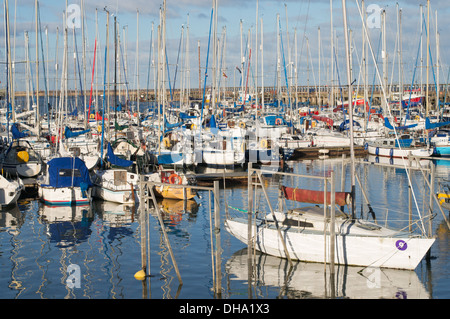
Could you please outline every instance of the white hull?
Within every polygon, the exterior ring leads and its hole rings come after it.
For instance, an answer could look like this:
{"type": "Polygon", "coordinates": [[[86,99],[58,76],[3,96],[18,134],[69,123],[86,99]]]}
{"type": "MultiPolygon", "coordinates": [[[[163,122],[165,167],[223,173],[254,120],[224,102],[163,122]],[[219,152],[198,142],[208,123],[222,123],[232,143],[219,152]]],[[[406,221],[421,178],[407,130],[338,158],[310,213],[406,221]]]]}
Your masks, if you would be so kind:
{"type": "Polygon", "coordinates": [[[5,178],[1,175],[0,176],[0,207],[2,206],[6,206],[11,205],[16,203],[21,194],[21,192],[24,187],[23,182],[19,179],[10,181],[5,178]]]}
{"type": "Polygon", "coordinates": [[[235,164],[234,151],[232,150],[203,150],[202,154],[203,162],[203,163],[207,165],[218,166],[232,166],[235,164]]]}
{"type": "Polygon", "coordinates": [[[84,198],[80,187],[68,187],[56,188],[48,186],[43,186],[39,185],[39,196],[43,202],[49,205],[61,205],[65,206],[72,205],[85,205],[90,203],[90,194],[91,190],[89,189],[85,197],[84,198]]]}
{"type": "Polygon", "coordinates": [[[4,171],[8,173],[14,175],[18,174],[17,175],[23,178],[29,178],[34,177],[40,174],[42,167],[41,163],[33,162],[30,162],[26,163],[18,164],[10,163],[3,163],[2,167],[4,171]]]}
{"type": "MultiPolygon", "coordinates": [[[[415,237],[401,237],[396,235],[390,236],[382,235],[378,236],[377,233],[383,231],[372,230],[372,235],[364,235],[364,231],[354,235],[346,234],[357,226],[349,224],[342,224],[340,228],[342,232],[336,231],[335,263],[347,265],[414,270],[430,248],[435,239],[415,237]]],[[[323,263],[330,262],[330,235],[324,236],[323,231],[305,230],[305,228],[288,227],[282,230],[282,235],[286,244],[290,258],[294,260],[323,263]]],[[[257,234],[255,241],[257,250],[270,255],[287,259],[282,242],[275,227],[260,226],[253,226],[252,234],[257,234]]],[[[246,219],[231,219],[226,221],[226,228],[231,234],[244,243],[248,242],[247,232],[248,228],[246,219]]]]}
{"type": "Polygon", "coordinates": [[[429,157],[434,153],[432,148],[426,149],[428,148],[404,148],[400,149],[400,148],[377,147],[368,145],[367,149],[369,154],[386,157],[391,157],[398,158],[412,156],[429,157]]]}
{"type": "Polygon", "coordinates": [[[92,196],[107,201],[123,204],[129,204],[133,205],[137,202],[139,197],[137,191],[138,175],[119,169],[110,169],[112,170],[101,171],[97,171],[93,177],[94,188],[93,186],[92,196]],[[133,187],[129,185],[133,183],[133,187]]]}

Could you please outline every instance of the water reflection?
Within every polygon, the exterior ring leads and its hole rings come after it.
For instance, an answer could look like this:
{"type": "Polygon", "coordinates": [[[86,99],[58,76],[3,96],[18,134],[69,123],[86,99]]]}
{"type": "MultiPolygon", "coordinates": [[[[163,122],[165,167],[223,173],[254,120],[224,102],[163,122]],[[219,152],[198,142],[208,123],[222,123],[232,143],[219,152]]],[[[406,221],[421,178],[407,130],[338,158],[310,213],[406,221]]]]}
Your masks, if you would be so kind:
{"type": "Polygon", "coordinates": [[[67,248],[80,243],[86,241],[92,232],[90,226],[93,220],[93,214],[90,206],[72,206],[68,207],[54,206],[50,206],[42,204],[40,211],[40,221],[47,226],[47,233],[51,242],[56,243],[56,246],[62,248],[66,247],[67,248]]]}
{"type": "MultiPolygon", "coordinates": [[[[414,271],[406,271],[402,270],[343,266],[336,266],[334,278],[331,274],[329,267],[319,263],[312,263],[296,262],[291,270],[287,260],[263,254],[256,252],[254,259],[254,286],[252,290],[260,297],[269,297],[264,293],[268,286],[279,290],[279,298],[297,299],[302,298],[339,298],[362,299],[429,299],[430,295],[425,288],[414,271]]],[[[248,282],[248,254],[246,248],[234,253],[226,264],[227,272],[233,280],[248,282]]]]}

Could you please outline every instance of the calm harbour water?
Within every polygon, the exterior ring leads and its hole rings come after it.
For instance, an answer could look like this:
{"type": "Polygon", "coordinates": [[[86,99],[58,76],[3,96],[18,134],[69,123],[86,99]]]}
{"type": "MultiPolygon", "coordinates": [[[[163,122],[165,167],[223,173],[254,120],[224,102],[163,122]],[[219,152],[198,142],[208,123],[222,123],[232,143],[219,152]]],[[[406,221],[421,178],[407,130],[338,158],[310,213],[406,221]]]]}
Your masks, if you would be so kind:
{"type": "MultiPolygon", "coordinates": [[[[140,229],[138,215],[118,205],[95,202],[91,207],[61,208],[45,206],[37,200],[20,200],[18,206],[0,213],[0,299],[62,299],[66,298],[87,299],[138,299],[142,298],[161,299],[214,299],[210,225],[209,195],[200,191],[194,202],[164,201],[160,202],[169,239],[183,282],[180,286],[157,219],[150,215],[150,264],[151,276],[146,287],[133,276],[141,268],[140,229]],[[74,266],[79,275],[79,286],[71,287],[66,283],[74,266]]],[[[323,264],[295,263],[293,271],[289,274],[286,260],[257,254],[253,285],[249,288],[246,246],[226,232],[222,223],[221,240],[222,299],[327,298],[419,298],[450,299],[450,233],[438,208],[434,205],[433,231],[437,239],[431,250],[430,258],[421,262],[415,271],[368,269],[361,271],[361,267],[336,267],[335,289],[331,290],[323,264]]],[[[374,165],[357,165],[357,169],[379,221],[383,221],[387,215],[405,214],[408,206],[407,177],[404,170],[374,165]]],[[[338,159],[289,162],[295,173],[322,175],[334,169],[338,186],[341,182],[341,165],[338,159]]],[[[247,187],[227,187],[220,190],[220,198],[222,222],[226,205],[247,209],[247,187]]],[[[423,176],[417,171],[411,174],[413,183],[420,191],[416,193],[417,205],[422,212],[429,198],[423,199],[423,176]]],[[[436,186],[449,178],[450,166],[438,162],[436,173],[436,186]]],[[[268,185],[269,195],[276,206],[278,180],[269,180],[268,185]]],[[[283,185],[296,185],[300,183],[288,177],[283,180],[283,185]]],[[[302,188],[314,187],[314,182],[303,182],[302,188]]],[[[349,166],[346,170],[346,184],[349,185],[349,166]]],[[[357,202],[356,206],[359,215],[362,204],[357,202]]]]}

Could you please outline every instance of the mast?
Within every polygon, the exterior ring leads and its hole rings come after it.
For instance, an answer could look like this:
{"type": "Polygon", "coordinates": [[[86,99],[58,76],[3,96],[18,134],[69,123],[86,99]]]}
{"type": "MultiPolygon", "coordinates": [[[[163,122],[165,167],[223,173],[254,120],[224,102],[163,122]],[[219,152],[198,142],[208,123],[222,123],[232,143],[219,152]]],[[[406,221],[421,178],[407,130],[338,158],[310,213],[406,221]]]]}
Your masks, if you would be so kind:
{"type": "Polygon", "coordinates": [[[42,135],[41,134],[40,127],[40,117],[39,96],[39,59],[38,50],[39,46],[38,39],[38,0],[35,0],[35,33],[36,31],[35,37],[35,41],[36,49],[35,47],[36,61],[36,117],[37,115],[36,121],[38,136],[42,135]]]}
{"type": "Polygon", "coordinates": [[[355,217],[355,156],[354,152],[353,131],[353,114],[352,83],[352,79],[350,61],[350,53],[349,40],[347,20],[346,4],[346,0],[342,0],[342,5],[344,25],[345,48],[347,65],[348,96],[349,106],[349,112],[350,134],[350,143],[351,165],[351,184],[352,204],[351,211],[353,220],[355,217]]]}
{"type": "Polygon", "coordinates": [[[136,43],[136,78],[137,86],[137,109],[136,111],[137,115],[137,123],[139,127],[140,123],[140,114],[140,94],[139,75],[139,10],[137,10],[137,24],[136,43]]]}
{"type": "MultiPolygon", "coordinates": [[[[115,14],[114,19],[114,69],[114,108],[115,126],[117,122],[117,18],[115,14]]],[[[114,130],[115,134],[115,139],[117,139],[117,129],[114,130]]]]}
{"type": "Polygon", "coordinates": [[[265,108],[264,101],[264,68],[263,49],[263,37],[264,39],[263,32],[263,18],[259,19],[261,20],[261,100],[262,112],[264,112],[264,106],[265,108]]]}
{"type": "MultiPolygon", "coordinates": [[[[383,88],[384,92],[387,92],[388,84],[388,55],[386,41],[386,11],[383,9],[381,12],[382,34],[382,49],[383,71],[383,88]]],[[[387,99],[383,98],[382,101],[382,107],[384,114],[387,114],[387,99]]]]}
{"type": "Polygon", "coordinates": [[[439,111],[439,107],[440,103],[439,99],[440,95],[440,34],[438,31],[438,17],[437,10],[435,11],[436,29],[436,88],[437,86],[436,93],[436,110],[439,111]]]}
{"type": "Polygon", "coordinates": [[[430,44],[430,0],[427,0],[427,39],[426,54],[427,58],[426,73],[426,117],[428,117],[429,109],[430,105],[429,100],[429,76],[430,56],[429,52],[430,44]]]}

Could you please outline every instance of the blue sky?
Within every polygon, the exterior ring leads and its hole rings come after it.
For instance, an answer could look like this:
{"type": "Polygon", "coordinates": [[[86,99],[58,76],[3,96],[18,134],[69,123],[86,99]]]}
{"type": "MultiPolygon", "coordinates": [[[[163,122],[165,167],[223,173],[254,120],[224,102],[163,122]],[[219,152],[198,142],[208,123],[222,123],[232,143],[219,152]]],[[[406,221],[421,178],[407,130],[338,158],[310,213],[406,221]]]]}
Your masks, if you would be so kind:
{"type": "MultiPolygon", "coordinates": [[[[311,86],[318,83],[318,28],[321,28],[321,57],[321,83],[326,85],[327,77],[326,71],[330,64],[330,0],[314,1],[304,0],[286,1],[258,0],[258,20],[263,19],[264,35],[264,80],[267,85],[272,85],[275,77],[276,47],[276,15],[280,15],[283,42],[286,64],[288,59],[287,44],[287,29],[289,33],[292,65],[295,61],[294,33],[297,33],[297,58],[299,83],[304,85],[309,77],[311,86]],[[306,64],[308,51],[310,65],[306,64]],[[306,37],[309,44],[309,52],[306,46],[306,37]]],[[[85,16],[88,70],[92,69],[92,64],[95,33],[95,12],[98,8],[98,21],[100,53],[96,64],[101,68],[103,64],[106,28],[106,16],[105,7],[111,13],[110,42],[110,49],[113,53],[113,15],[117,16],[121,37],[125,27],[127,44],[128,80],[132,87],[135,72],[136,50],[137,10],[139,10],[139,49],[140,87],[146,87],[152,21],[156,32],[159,21],[159,10],[163,3],[162,0],[98,0],[85,2],[85,16]]],[[[173,77],[178,54],[178,48],[182,26],[186,26],[189,18],[191,85],[198,88],[198,57],[197,44],[200,40],[202,74],[205,68],[212,0],[167,0],[167,46],[169,63],[173,77]]],[[[218,0],[218,37],[226,26],[226,53],[223,66],[228,74],[228,85],[236,84],[236,66],[240,66],[240,20],[242,24],[245,44],[250,31],[254,58],[256,49],[255,40],[256,7],[257,0],[218,0]]],[[[419,4],[426,6],[426,1],[397,1],[402,11],[403,58],[406,83],[411,80],[417,61],[417,54],[420,33],[419,16],[419,4]]],[[[24,31],[28,31],[30,38],[30,58],[35,60],[35,6],[33,0],[9,0],[9,8],[11,37],[14,31],[14,18],[16,14],[16,42],[15,61],[24,61],[24,31]]],[[[56,47],[56,29],[59,28],[58,56],[60,61],[62,56],[63,14],[66,4],[64,0],[39,0],[41,29],[48,28],[49,56],[48,76],[53,78],[56,47]]],[[[438,14],[438,29],[441,35],[441,72],[440,78],[446,80],[448,71],[449,34],[446,30],[446,22],[450,16],[446,1],[431,1],[431,49],[434,60],[436,55],[435,38],[436,10],[438,14]]],[[[390,60],[390,75],[397,73],[396,66],[398,59],[395,55],[396,41],[396,1],[366,1],[366,6],[373,4],[386,9],[388,18],[388,49],[390,60]]],[[[356,1],[347,0],[349,24],[354,33],[354,77],[358,78],[359,70],[358,62],[361,54],[361,19],[357,10],[356,1]]],[[[342,31],[342,2],[333,0],[333,19],[337,37],[337,55],[341,82],[346,83],[344,64],[344,39],[342,31]]],[[[5,61],[4,0],[0,12],[2,19],[0,30],[0,60],[5,61]]],[[[379,29],[371,29],[370,34],[374,50],[378,50],[379,29]]],[[[79,56],[81,57],[81,29],[76,29],[79,56]]],[[[69,36],[69,56],[73,57],[73,39],[70,31],[69,36]]],[[[80,0],[67,0],[67,4],[81,5],[80,0]]],[[[5,81],[4,74],[1,79],[3,88],[5,81]]],[[[46,38],[44,38],[44,51],[46,51],[46,38]]],[[[19,74],[20,65],[16,69],[19,74]]],[[[394,75],[394,83],[398,77],[394,75]]]]}

